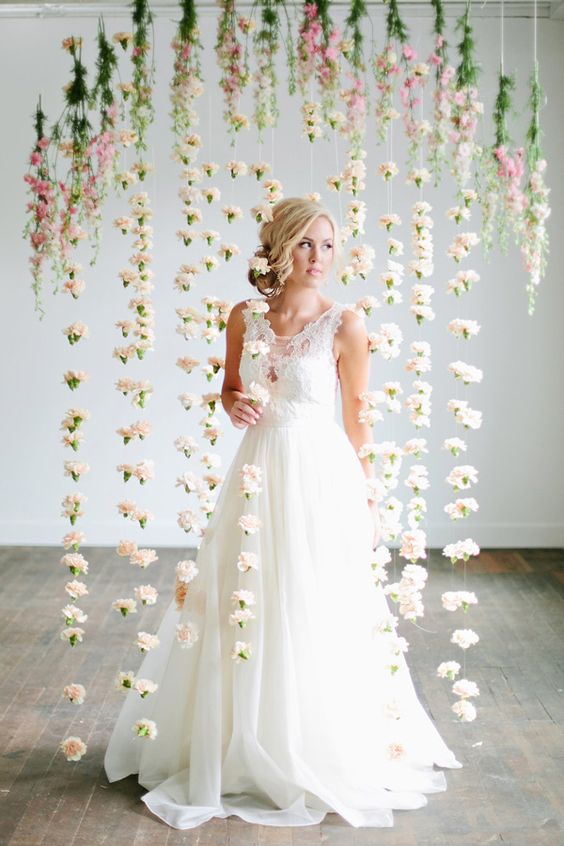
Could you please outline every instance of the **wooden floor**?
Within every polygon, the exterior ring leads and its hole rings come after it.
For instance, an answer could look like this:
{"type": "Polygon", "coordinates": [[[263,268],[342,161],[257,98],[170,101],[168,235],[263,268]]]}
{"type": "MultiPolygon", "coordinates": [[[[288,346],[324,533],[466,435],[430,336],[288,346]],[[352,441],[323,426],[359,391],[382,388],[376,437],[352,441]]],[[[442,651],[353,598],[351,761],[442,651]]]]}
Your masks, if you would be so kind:
{"type": "Polygon", "coordinates": [[[130,565],[109,549],[82,549],[90,564],[89,596],[79,603],[89,615],[86,642],[72,649],[59,640],[66,574],[59,562],[60,548],[1,548],[0,555],[1,592],[0,701],[1,728],[0,839],[1,846],[175,846],[180,843],[216,846],[290,845],[361,846],[473,846],[500,843],[516,846],[564,846],[564,664],[564,550],[484,550],[468,572],[467,589],[476,591],[480,603],[463,622],[480,633],[481,642],[467,653],[466,676],[479,684],[478,719],[470,724],[456,724],[449,710],[452,697],[449,683],[434,676],[438,661],[454,657],[447,641],[454,617],[440,609],[440,592],[460,588],[460,578],[438,552],[433,551],[425,600],[425,633],[403,625],[410,644],[408,659],[419,694],[443,736],[463,764],[463,769],[447,771],[448,791],[428,796],[428,806],[417,811],[396,812],[394,829],[354,829],[336,814],[328,814],[320,826],[277,828],[247,825],[237,817],[212,821],[194,830],[176,831],[153,817],[139,798],[145,792],[132,777],[109,785],[102,768],[105,746],[123,698],[112,686],[118,668],[139,666],[128,644],[137,625],[121,619],[110,607],[114,598],[130,595],[132,584],[149,582],[163,591],[156,607],[143,609],[143,629],[154,631],[171,595],[173,567],[187,550],[162,550],[158,561],[135,582],[130,565]],[[88,753],[80,763],[67,763],[57,748],[61,738],[78,733],[88,744],[88,753]],[[61,697],[63,685],[76,680],[87,686],[87,701],[75,707],[61,697]]]}

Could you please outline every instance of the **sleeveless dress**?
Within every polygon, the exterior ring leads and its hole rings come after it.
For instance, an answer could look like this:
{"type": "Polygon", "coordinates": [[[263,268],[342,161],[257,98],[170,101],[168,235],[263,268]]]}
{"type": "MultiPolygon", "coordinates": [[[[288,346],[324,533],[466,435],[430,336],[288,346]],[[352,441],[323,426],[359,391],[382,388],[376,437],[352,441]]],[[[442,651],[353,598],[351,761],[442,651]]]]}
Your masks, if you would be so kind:
{"type": "Polygon", "coordinates": [[[277,826],[317,825],[329,811],[338,813],[353,826],[393,826],[393,809],[416,809],[428,803],[425,794],[446,790],[445,774],[432,766],[461,767],[418,700],[403,654],[393,646],[394,636],[383,631],[390,609],[381,586],[375,584],[371,567],[373,526],[367,502],[365,477],[353,446],[334,418],[338,382],[333,340],[346,305],[336,303],[294,337],[277,337],[265,315],[253,316],[248,305],[244,312],[246,341],[264,340],[271,347],[267,355],[242,354],[240,373],[246,393],[253,381],[268,389],[270,398],[258,423],[247,427],[223,484],[195,558],[198,570],[181,612],[172,601],[157,632],[161,644],[146,655],[136,676],[157,682],[158,690],[145,699],[129,690],[107,747],[104,766],[110,782],[138,773],[138,782],[149,791],[141,798],[154,814],[178,830],[195,827],[214,817],[237,815],[248,822],[277,826]],[[252,616],[244,627],[228,622],[234,609],[232,593],[239,590],[253,592],[252,616]],[[241,469],[247,464],[261,467],[260,491],[248,499],[240,493],[241,469]],[[154,739],[134,735],[132,725],[140,718],[153,719],[159,732],[154,739]],[[197,627],[198,639],[186,649],[175,638],[178,623],[197,627]],[[245,534],[237,522],[242,515],[257,515],[263,525],[253,534],[245,534]],[[241,553],[255,553],[257,566],[244,571],[237,565],[241,553]],[[248,658],[232,658],[233,644],[239,640],[250,645],[248,658]]]}

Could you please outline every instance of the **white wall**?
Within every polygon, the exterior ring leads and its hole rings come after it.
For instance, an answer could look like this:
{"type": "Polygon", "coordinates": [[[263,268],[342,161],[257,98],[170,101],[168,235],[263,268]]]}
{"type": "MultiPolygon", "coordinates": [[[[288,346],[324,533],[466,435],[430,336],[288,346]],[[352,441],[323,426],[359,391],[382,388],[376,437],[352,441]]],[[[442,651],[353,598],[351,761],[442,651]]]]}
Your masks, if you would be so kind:
{"type": "MultiPolygon", "coordinates": [[[[150,130],[150,155],[158,167],[148,184],[154,211],[154,256],[157,347],[144,361],[123,366],[110,356],[119,339],[113,321],[127,316],[128,293],[118,283],[116,272],[127,263],[128,241],[113,230],[110,222],[128,209],[125,200],[112,197],[106,206],[102,250],[95,268],[87,268],[89,253],[81,252],[88,289],[79,301],[46,293],[47,317],[40,323],[33,309],[27,243],[21,237],[26,199],[23,178],[32,141],[32,120],[39,91],[50,123],[58,116],[70,64],[59,43],[64,36],[83,34],[85,41],[84,57],[92,69],[97,21],[89,18],[3,19],[0,28],[1,113],[5,118],[1,141],[4,179],[1,201],[3,324],[1,339],[3,413],[1,418],[2,479],[0,541],[6,544],[58,544],[69,525],[59,514],[63,495],[78,489],[88,496],[82,527],[90,544],[114,545],[121,536],[136,536],[143,545],[184,545],[192,542],[176,525],[177,511],[189,507],[187,496],[173,482],[188,466],[172,445],[179,433],[199,435],[199,412],[184,413],[176,397],[182,391],[221,390],[219,380],[210,387],[201,376],[186,377],[174,364],[178,355],[224,354],[222,345],[188,344],[175,333],[175,308],[183,303],[199,306],[199,297],[211,293],[237,301],[254,293],[246,281],[246,260],[257,244],[256,228],[251,218],[227,228],[216,209],[210,209],[205,223],[241,245],[243,255],[202,280],[197,290],[182,298],[171,287],[178,264],[195,256],[178,244],[174,234],[180,223],[176,167],[169,158],[168,82],[171,68],[169,44],[175,25],[163,17],[155,18],[157,77],[155,96],[158,120],[150,130]],[[144,415],[154,423],[155,434],[142,444],[123,446],[114,429],[140,416],[112,385],[120,375],[153,379],[157,390],[144,415]],[[65,410],[72,405],[87,406],[93,417],[85,426],[86,442],[78,456],[91,464],[91,472],[78,487],[63,477],[63,461],[74,456],[60,444],[59,424],[65,410]],[[145,457],[156,459],[157,479],[143,488],[124,486],[114,465],[145,457]],[[116,515],[115,502],[129,496],[154,511],[156,521],[143,533],[116,515]],[[60,329],[78,318],[90,325],[91,340],[70,348],[60,329]],[[92,381],[73,394],[60,381],[69,366],[88,370],[92,381]]],[[[424,195],[435,207],[435,322],[419,329],[406,313],[410,281],[404,282],[405,305],[382,309],[368,321],[372,330],[382,321],[398,320],[405,334],[402,360],[388,364],[373,356],[371,388],[388,379],[401,378],[407,395],[411,380],[401,370],[411,339],[422,338],[433,343],[433,429],[417,432],[402,413],[375,431],[376,440],[426,436],[431,444],[428,537],[432,547],[470,535],[483,546],[551,546],[563,544],[563,336],[563,136],[564,22],[539,21],[540,76],[548,99],[542,118],[553,213],[549,222],[551,257],[534,318],[527,317],[524,273],[514,248],[506,258],[496,253],[488,265],[477,250],[471,264],[483,276],[470,295],[455,302],[443,292],[456,267],[444,254],[455,228],[443,215],[453,201],[454,185],[450,178],[424,195]],[[480,512],[461,526],[447,521],[442,506],[452,498],[444,477],[455,461],[439,449],[444,436],[466,436],[470,449],[463,459],[480,469],[480,484],[470,492],[480,503],[480,512]],[[464,397],[483,412],[483,429],[463,434],[445,409],[448,398],[464,397]],[[457,357],[485,369],[483,385],[460,388],[445,369],[457,357]],[[479,337],[462,346],[448,335],[445,324],[454,316],[475,318],[483,325],[479,337]]],[[[261,156],[275,163],[275,176],[283,181],[286,196],[318,189],[338,216],[338,199],[324,190],[324,177],[342,167],[345,145],[315,144],[311,167],[309,143],[301,137],[298,97],[290,99],[285,90],[286,68],[280,63],[280,103],[282,115],[278,130],[268,137],[261,156]]],[[[215,18],[208,14],[200,20],[206,51],[203,74],[210,84],[200,107],[203,117],[199,128],[207,148],[200,158],[223,162],[232,156],[223,127],[214,51],[215,18]]],[[[506,68],[518,73],[518,130],[521,138],[528,116],[525,103],[531,60],[531,21],[506,21],[506,68]]],[[[498,21],[483,18],[474,24],[483,69],[481,89],[488,116],[486,141],[491,138],[491,113],[498,59],[498,21]]],[[[368,134],[367,241],[378,247],[382,265],[384,240],[376,222],[387,201],[375,168],[386,156],[368,134]]],[[[260,199],[256,184],[249,177],[230,186],[221,178],[222,200],[237,202],[246,212],[260,199]]],[[[397,177],[394,207],[405,220],[400,237],[408,244],[409,206],[417,194],[397,177]]],[[[369,283],[354,283],[347,291],[332,283],[328,295],[347,303],[366,293],[379,293],[376,272],[369,283]]],[[[242,435],[221,412],[227,434],[220,444],[225,471],[242,435]]],[[[254,130],[240,137],[235,157],[251,162],[260,156],[254,130]]],[[[429,18],[410,21],[419,36],[413,40],[423,59],[430,52],[429,18]]],[[[107,19],[107,33],[129,28],[128,17],[107,19]]],[[[374,20],[377,45],[382,44],[383,20],[374,20]]],[[[250,95],[246,95],[242,110],[250,112],[250,95]]],[[[401,491],[408,463],[403,463],[401,491]]]]}

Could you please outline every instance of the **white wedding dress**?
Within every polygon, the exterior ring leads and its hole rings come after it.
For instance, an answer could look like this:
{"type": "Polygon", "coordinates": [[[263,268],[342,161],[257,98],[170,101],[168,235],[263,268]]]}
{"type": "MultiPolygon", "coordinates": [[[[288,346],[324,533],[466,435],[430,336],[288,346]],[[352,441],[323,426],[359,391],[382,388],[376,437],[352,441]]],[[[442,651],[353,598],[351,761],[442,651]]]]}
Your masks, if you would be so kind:
{"type": "Polygon", "coordinates": [[[425,794],[446,790],[445,774],[433,767],[461,767],[418,700],[403,654],[392,658],[400,669],[391,673],[390,643],[396,635],[377,632],[378,622],[391,612],[382,588],[375,584],[371,567],[373,526],[367,503],[364,472],[349,439],[334,418],[338,380],[333,344],[345,305],[334,301],[330,309],[291,338],[275,336],[267,317],[245,310],[246,340],[264,339],[271,347],[267,356],[243,353],[240,372],[246,392],[253,380],[267,388],[271,397],[258,423],[247,427],[221,490],[195,558],[199,573],[191,583],[182,612],[171,601],[157,633],[161,644],[146,655],[136,676],[157,682],[158,690],[143,700],[136,691],[128,691],[105,754],[105,769],[110,782],[138,772],[139,783],[149,791],[141,797],[150,810],[171,826],[183,830],[232,813],[251,823],[279,826],[317,825],[329,811],[338,813],[353,826],[393,826],[393,809],[415,809],[427,804],[425,794]],[[243,628],[229,623],[232,591],[242,588],[255,593],[254,616],[243,628]],[[262,469],[262,491],[247,500],[239,491],[242,465],[255,464],[262,469]],[[196,623],[200,637],[186,649],[175,639],[177,623],[196,623]],[[142,717],[157,722],[157,738],[136,737],[131,726],[142,717]],[[257,514],[263,525],[255,535],[245,535],[237,523],[242,514],[257,514]],[[243,573],[237,565],[240,552],[256,552],[259,566],[243,573]],[[236,640],[252,644],[250,658],[236,662],[230,654],[236,640]]]}

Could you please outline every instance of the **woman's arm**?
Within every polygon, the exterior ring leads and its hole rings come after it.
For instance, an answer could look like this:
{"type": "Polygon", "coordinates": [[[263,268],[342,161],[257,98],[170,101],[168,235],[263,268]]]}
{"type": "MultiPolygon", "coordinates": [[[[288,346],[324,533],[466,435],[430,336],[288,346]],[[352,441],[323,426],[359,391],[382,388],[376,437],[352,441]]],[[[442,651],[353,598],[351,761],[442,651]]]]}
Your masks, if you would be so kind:
{"type": "MultiPolygon", "coordinates": [[[[359,421],[359,412],[366,408],[366,403],[359,398],[362,393],[368,390],[370,370],[370,356],[368,338],[363,319],[352,311],[343,311],[342,320],[336,338],[337,365],[341,390],[343,422],[346,433],[357,454],[362,445],[374,441],[370,424],[359,421]]],[[[374,523],[373,547],[378,546],[381,536],[381,527],[377,501],[368,500],[374,523]]],[[[367,457],[359,460],[367,478],[374,478],[374,466],[367,457]]]]}
{"type": "Polygon", "coordinates": [[[221,393],[222,405],[234,425],[238,428],[243,428],[250,424],[254,424],[262,412],[262,406],[253,407],[243,390],[244,387],[239,372],[240,362],[242,353],[245,328],[243,310],[246,306],[246,301],[235,304],[231,310],[226,326],[226,345],[225,370],[221,393]]]}

